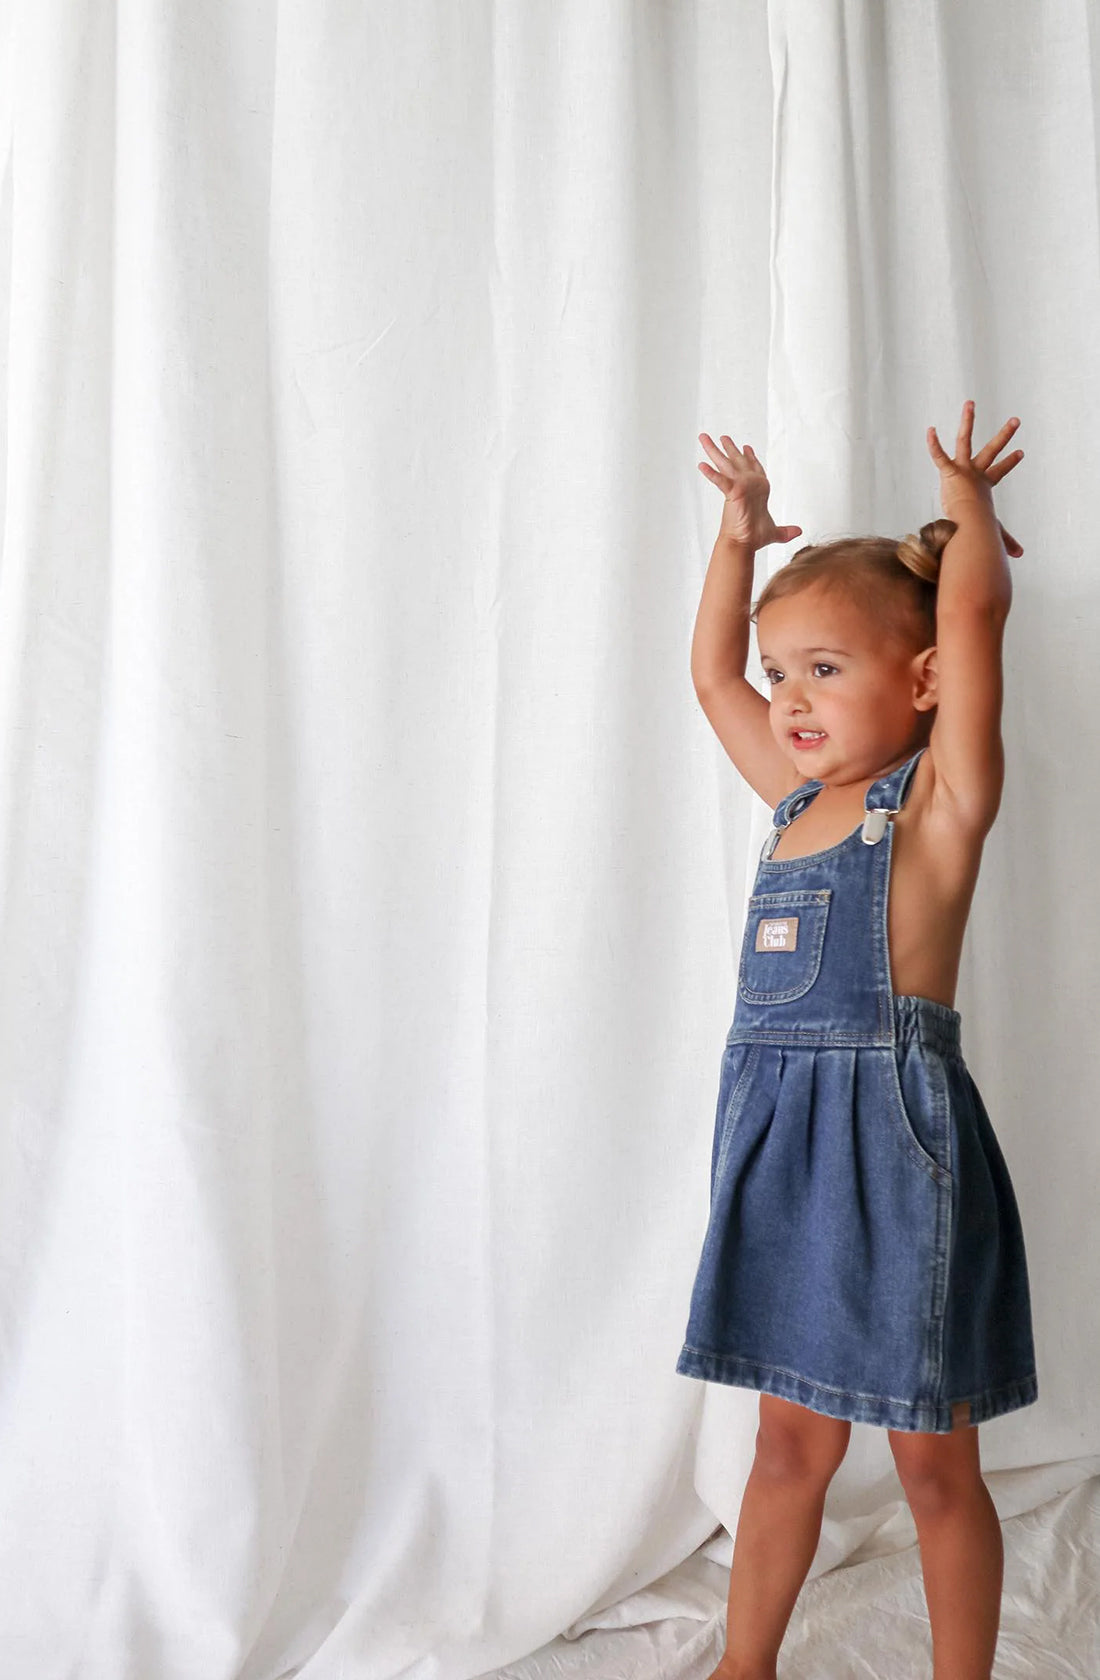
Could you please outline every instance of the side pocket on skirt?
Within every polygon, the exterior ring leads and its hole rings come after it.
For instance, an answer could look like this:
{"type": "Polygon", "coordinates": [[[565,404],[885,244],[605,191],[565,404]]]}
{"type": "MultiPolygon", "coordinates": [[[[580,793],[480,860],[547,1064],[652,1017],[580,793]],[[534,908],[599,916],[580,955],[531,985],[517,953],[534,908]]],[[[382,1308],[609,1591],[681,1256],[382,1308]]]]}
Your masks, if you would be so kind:
{"type": "Polygon", "coordinates": [[[727,1044],[724,1054],[717,1127],[711,1177],[711,1196],[725,1166],[731,1140],[743,1107],[760,1051],[758,1042],[727,1044]],[[743,1057],[739,1073],[733,1073],[739,1053],[743,1057]]]}
{"type": "Polygon", "coordinates": [[[896,1099],[896,1115],[900,1139],[905,1149],[936,1183],[951,1183],[953,1177],[950,1167],[952,1142],[950,1132],[949,1107],[946,1071],[938,1054],[911,1047],[904,1053],[900,1069],[896,1051],[892,1048],[885,1052],[890,1066],[892,1091],[896,1099]]]}

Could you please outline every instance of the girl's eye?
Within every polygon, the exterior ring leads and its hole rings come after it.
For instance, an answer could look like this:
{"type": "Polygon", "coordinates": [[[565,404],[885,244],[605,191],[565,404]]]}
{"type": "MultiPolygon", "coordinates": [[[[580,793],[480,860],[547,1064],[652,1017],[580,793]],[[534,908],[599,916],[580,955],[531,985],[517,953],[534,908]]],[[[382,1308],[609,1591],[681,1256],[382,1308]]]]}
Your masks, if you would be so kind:
{"type": "MultiPolygon", "coordinates": [[[[775,686],[777,682],[783,680],[783,673],[775,669],[765,669],[764,674],[765,679],[771,686],[775,686]]],[[[827,662],[816,662],[812,668],[815,676],[820,672],[831,673],[838,669],[827,662]]]]}

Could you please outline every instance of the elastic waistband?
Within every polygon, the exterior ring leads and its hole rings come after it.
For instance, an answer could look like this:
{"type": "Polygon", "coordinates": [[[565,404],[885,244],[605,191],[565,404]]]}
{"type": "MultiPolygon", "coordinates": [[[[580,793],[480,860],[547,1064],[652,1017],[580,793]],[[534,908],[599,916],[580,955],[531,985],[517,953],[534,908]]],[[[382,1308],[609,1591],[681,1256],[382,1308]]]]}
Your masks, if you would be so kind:
{"type": "Polygon", "coordinates": [[[961,1014],[935,1000],[916,995],[894,995],[894,1019],[898,1045],[916,1042],[944,1056],[961,1055],[961,1014]]]}

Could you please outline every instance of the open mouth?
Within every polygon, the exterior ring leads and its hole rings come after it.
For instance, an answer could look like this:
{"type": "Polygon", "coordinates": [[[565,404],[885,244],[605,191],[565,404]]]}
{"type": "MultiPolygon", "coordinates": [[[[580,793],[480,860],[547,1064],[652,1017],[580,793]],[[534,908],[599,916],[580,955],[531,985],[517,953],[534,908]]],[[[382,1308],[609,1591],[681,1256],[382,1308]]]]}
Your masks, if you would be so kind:
{"type": "Polygon", "coordinates": [[[824,731],[795,730],[789,731],[792,743],[796,748],[805,749],[814,747],[827,738],[824,731]]]}

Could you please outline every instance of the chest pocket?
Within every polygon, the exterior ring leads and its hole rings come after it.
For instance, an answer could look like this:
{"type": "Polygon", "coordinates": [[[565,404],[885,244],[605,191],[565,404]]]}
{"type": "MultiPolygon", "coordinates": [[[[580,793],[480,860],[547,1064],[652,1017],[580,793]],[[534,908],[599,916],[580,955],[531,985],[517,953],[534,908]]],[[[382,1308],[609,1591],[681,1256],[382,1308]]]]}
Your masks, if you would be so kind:
{"type": "Polygon", "coordinates": [[[808,993],[818,976],[832,889],[761,893],[750,898],[739,971],[739,993],[747,1002],[761,1004],[790,1002],[808,993]]]}

